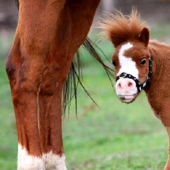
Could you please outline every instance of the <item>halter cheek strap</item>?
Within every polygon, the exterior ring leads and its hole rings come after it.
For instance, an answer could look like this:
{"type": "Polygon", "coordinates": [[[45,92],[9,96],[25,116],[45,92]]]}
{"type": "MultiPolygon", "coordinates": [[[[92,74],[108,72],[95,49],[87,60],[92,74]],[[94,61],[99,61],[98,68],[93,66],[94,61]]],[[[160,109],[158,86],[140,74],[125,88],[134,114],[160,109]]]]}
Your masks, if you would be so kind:
{"type": "Polygon", "coordinates": [[[152,61],[150,56],[149,61],[149,69],[148,76],[146,80],[147,81],[145,81],[142,83],[140,83],[138,79],[132,75],[124,72],[120,74],[120,75],[116,77],[116,82],[121,78],[128,78],[133,80],[134,81],[135,81],[138,92],[138,93],[143,89],[145,88],[147,84],[149,84],[152,73],[152,61]]]}

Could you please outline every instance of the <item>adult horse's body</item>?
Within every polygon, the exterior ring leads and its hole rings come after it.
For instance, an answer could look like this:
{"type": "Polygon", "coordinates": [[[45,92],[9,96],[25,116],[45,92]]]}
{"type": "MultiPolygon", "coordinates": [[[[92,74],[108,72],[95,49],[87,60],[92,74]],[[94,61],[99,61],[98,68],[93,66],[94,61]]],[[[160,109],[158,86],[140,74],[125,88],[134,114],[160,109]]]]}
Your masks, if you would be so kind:
{"type": "MultiPolygon", "coordinates": [[[[116,93],[121,101],[125,103],[130,103],[134,101],[141,91],[143,89],[146,93],[149,103],[153,110],[155,114],[162,122],[166,128],[170,139],[170,80],[170,46],[156,41],[149,41],[149,30],[140,19],[136,11],[133,11],[131,16],[127,17],[120,13],[113,15],[105,20],[101,25],[104,30],[116,49],[113,55],[113,64],[115,67],[115,72],[116,80],[115,89],[116,93]]],[[[165,170],[170,170],[170,156],[165,167],[165,170]]],[[[168,149],[169,153],[170,154],[170,149],[168,149]]]]}
{"type": "Polygon", "coordinates": [[[15,112],[18,135],[18,170],[66,170],[65,159],[62,141],[62,129],[61,124],[62,120],[62,105],[61,107],[63,85],[68,75],[74,54],[85,39],[90,28],[95,12],[100,0],[40,0],[19,0],[19,18],[14,43],[10,53],[6,64],[6,68],[10,83],[13,103],[15,112]]]}

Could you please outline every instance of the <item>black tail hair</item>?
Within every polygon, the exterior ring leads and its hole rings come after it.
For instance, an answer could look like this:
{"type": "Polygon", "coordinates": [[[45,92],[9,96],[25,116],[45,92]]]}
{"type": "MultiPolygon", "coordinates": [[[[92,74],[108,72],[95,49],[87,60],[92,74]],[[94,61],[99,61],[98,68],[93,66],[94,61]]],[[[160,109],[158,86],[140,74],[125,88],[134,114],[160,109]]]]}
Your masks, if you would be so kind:
{"type": "MultiPolygon", "coordinates": [[[[77,93],[79,83],[80,85],[93,102],[97,105],[97,104],[86,89],[83,84],[81,80],[82,74],[80,58],[80,53],[81,52],[77,51],[76,55],[70,69],[70,72],[66,81],[64,85],[63,92],[63,113],[65,113],[67,109],[69,113],[71,102],[71,101],[74,97],[75,103],[75,109],[77,115],[77,100],[78,102],[77,93]]],[[[113,87],[112,79],[111,81],[111,76],[113,76],[113,70],[105,64],[100,55],[99,56],[99,52],[101,54],[108,60],[108,59],[104,54],[102,50],[98,47],[88,38],[86,38],[82,46],[90,53],[90,55],[96,59],[98,63],[100,63],[104,69],[113,87]]]]}

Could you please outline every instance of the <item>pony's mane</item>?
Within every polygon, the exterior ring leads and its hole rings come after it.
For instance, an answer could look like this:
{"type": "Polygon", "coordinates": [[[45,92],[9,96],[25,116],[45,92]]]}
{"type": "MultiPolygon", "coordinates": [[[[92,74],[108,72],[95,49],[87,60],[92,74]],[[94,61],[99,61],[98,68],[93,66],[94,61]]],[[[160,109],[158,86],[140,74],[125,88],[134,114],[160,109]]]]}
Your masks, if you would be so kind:
{"type": "Polygon", "coordinates": [[[116,11],[116,12],[117,13],[105,15],[107,16],[102,20],[100,24],[100,28],[102,28],[103,32],[106,37],[106,38],[111,40],[115,47],[122,43],[123,42],[125,42],[129,40],[138,40],[141,32],[144,27],[146,28],[143,21],[140,18],[140,16],[137,11],[133,9],[131,14],[128,16],[124,15],[120,12],[116,11]]]}

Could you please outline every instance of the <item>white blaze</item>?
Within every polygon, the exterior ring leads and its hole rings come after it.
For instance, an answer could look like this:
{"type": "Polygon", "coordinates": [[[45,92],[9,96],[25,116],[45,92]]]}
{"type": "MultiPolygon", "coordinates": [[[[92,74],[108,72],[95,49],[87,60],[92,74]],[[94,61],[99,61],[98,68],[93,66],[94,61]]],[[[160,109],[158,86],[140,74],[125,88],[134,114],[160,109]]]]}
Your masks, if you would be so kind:
{"type": "MultiPolygon", "coordinates": [[[[116,76],[118,76],[122,73],[124,72],[130,74],[138,79],[139,75],[138,77],[139,72],[136,66],[136,63],[132,60],[131,56],[125,56],[125,52],[134,46],[129,42],[125,44],[120,48],[118,55],[118,57],[120,65],[120,69],[117,74],[116,76]]],[[[124,96],[124,99],[122,99],[126,102],[129,102],[133,100],[135,96],[133,95],[137,93],[137,90],[135,82],[131,79],[127,78],[121,78],[116,82],[115,86],[115,90],[117,95],[120,96],[124,96]],[[131,84],[130,86],[127,84],[131,84]]]]}
{"type": "Polygon", "coordinates": [[[138,72],[139,74],[137,67],[136,68],[136,63],[132,60],[131,56],[126,56],[124,55],[125,51],[133,47],[134,46],[130,43],[126,43],[128,44],[124,44],[120,49],[119,54],[118,52],[118,57],[120,65],[120,69],[117,75],[117,76],[121,74],[123,72],[127,73],[132,75],[138,79],[138,72]]]}

